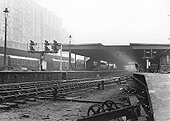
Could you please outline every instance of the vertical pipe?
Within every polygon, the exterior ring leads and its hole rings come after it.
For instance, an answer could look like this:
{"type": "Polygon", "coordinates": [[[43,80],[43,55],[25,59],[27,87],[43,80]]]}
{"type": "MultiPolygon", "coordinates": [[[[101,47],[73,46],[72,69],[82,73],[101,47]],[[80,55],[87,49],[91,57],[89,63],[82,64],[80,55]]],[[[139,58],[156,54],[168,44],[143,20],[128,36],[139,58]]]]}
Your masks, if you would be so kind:
{"type": "Polygon", "coordinates": [[[101,70],[101,61],[99,59],[98,64],[98,71],[101,70]]]}
{"type": "Polygon", "coordinates": [[[86,57],[84,55],[84,70],[86,70],[86,57]]]}
{"type": "Polygon", "coordinates": [[[43,64],[42,66],[44,58],[44,53],[42,53],[44,52],[40,53],[40,69],[42,72],[43,68],[43,64]]]}
{"type": "Polygon", "coordinates": [[[108,61],[108,68],[106,69],[110,70],[109,63],[108,61]]]}
{"type": "Polygon", "coordinates": [[[62,71],[62,44],[61,44],[60,57],[60,71],[62,71]]]}
{"type": "Polygon", "coordinates": [[[40,52],[40,58],[39,67],[40,72],[42,68],[42,54],[40,52]]]}
{"type": "Polygon", "coordinates": [[[77,64],[76,59],[76,55],[75,53],[75,70],[77,70],[77,65],[76,67],[77,64]]]}
{"type": "Polygon", "coordinates": [[[167,55],[167,64],[169,64],[169,55],[167,55]]]}
{"type": "Polygon", "coordinates": [[[69,41],[69,70],[71,70],[71,36],[70,34],[69,41]]]}

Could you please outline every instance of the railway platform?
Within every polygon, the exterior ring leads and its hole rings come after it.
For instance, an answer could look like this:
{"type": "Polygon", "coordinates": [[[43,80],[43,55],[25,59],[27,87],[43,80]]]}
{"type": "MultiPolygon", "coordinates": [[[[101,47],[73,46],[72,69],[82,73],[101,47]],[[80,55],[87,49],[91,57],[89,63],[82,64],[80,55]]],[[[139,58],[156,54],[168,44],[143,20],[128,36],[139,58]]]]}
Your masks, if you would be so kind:
{"type": "Polygon", "coordinates": [[[148,91],[149,93],[153,111],[152,114],[153,112],[154,121],[170,121],[170,74],[151,73],[143,73],[143,74],[145,77],[146,82],[148,89],[148,91]]]}

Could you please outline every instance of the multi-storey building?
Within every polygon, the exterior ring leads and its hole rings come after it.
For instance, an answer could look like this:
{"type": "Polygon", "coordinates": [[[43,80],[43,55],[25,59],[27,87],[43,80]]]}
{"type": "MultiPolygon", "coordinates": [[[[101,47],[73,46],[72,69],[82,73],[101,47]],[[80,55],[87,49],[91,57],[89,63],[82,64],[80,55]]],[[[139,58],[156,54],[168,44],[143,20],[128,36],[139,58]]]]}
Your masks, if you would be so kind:
{"type": "Polygon", "coordinates": [[[64,36],[68,36],[68,34],[65,30],[63,34],[62,21],[62,19],[56,16],[46,9],[42,7],[37,4],[32,0],[0,0],[0,46],[3,46],[4,40],[4,34],[5,24],[4,11],[6,7],[7,7],[9,11],[7,25],[7,47],[10,47],[18,49],[27,50],[29,41],[32,40],[37,43],[40,43],[38,48],[42,47],[44,42],[44,40],[49,40],[47,41],[52,42],[54,40],[56,40],[62,43],[63,42],[65,42],[69,39],[64,36]]]}

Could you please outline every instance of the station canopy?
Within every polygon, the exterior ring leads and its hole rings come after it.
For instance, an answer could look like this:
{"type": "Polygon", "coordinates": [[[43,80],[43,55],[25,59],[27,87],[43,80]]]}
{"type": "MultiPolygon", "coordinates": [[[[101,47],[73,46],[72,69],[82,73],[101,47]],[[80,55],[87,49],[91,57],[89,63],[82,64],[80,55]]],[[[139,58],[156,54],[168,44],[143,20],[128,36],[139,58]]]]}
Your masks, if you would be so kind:
{"type": "Polygon", "coordinates": [[[130,45],[104,45],[100,43],[96,43],[92,44],[74,44],[68,45],[70,44],[64,45],[62,45],[62,50],[65,51],[69,51],[69,45],[70,47],[71,53],[78,55],[89,57],[92,59],[97,61],[100,60],[106,61],[110,63],[114,63],[118,62],[121,63],[126,64],[130,62],[136,62],[141,61],[144,54],[144,51],[155,51],[157,52],[155,56],[157,55],[158,57],[161,53],[161,52],[169,48],[170,46],[169,44],[152,44],[134,43],[130,43],[130,45]]]}

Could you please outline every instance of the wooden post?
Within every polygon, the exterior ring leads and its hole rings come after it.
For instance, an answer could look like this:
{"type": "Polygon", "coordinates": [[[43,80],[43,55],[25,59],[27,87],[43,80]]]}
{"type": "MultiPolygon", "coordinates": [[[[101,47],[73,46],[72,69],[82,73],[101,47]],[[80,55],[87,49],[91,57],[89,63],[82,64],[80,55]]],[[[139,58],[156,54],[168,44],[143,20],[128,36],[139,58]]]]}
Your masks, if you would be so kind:
{"type": "Polygon", "coordinates": [[[57,87],[54,87],[53,96],[54,97],[54,101],[56,101],[58,96],[58,94],[57,96],[58,92],[57,87]]]}
{"type": "Polygon", "coordinates": [[[102,90],[104,90],[104,81],[101,81],[102,90]]]}

